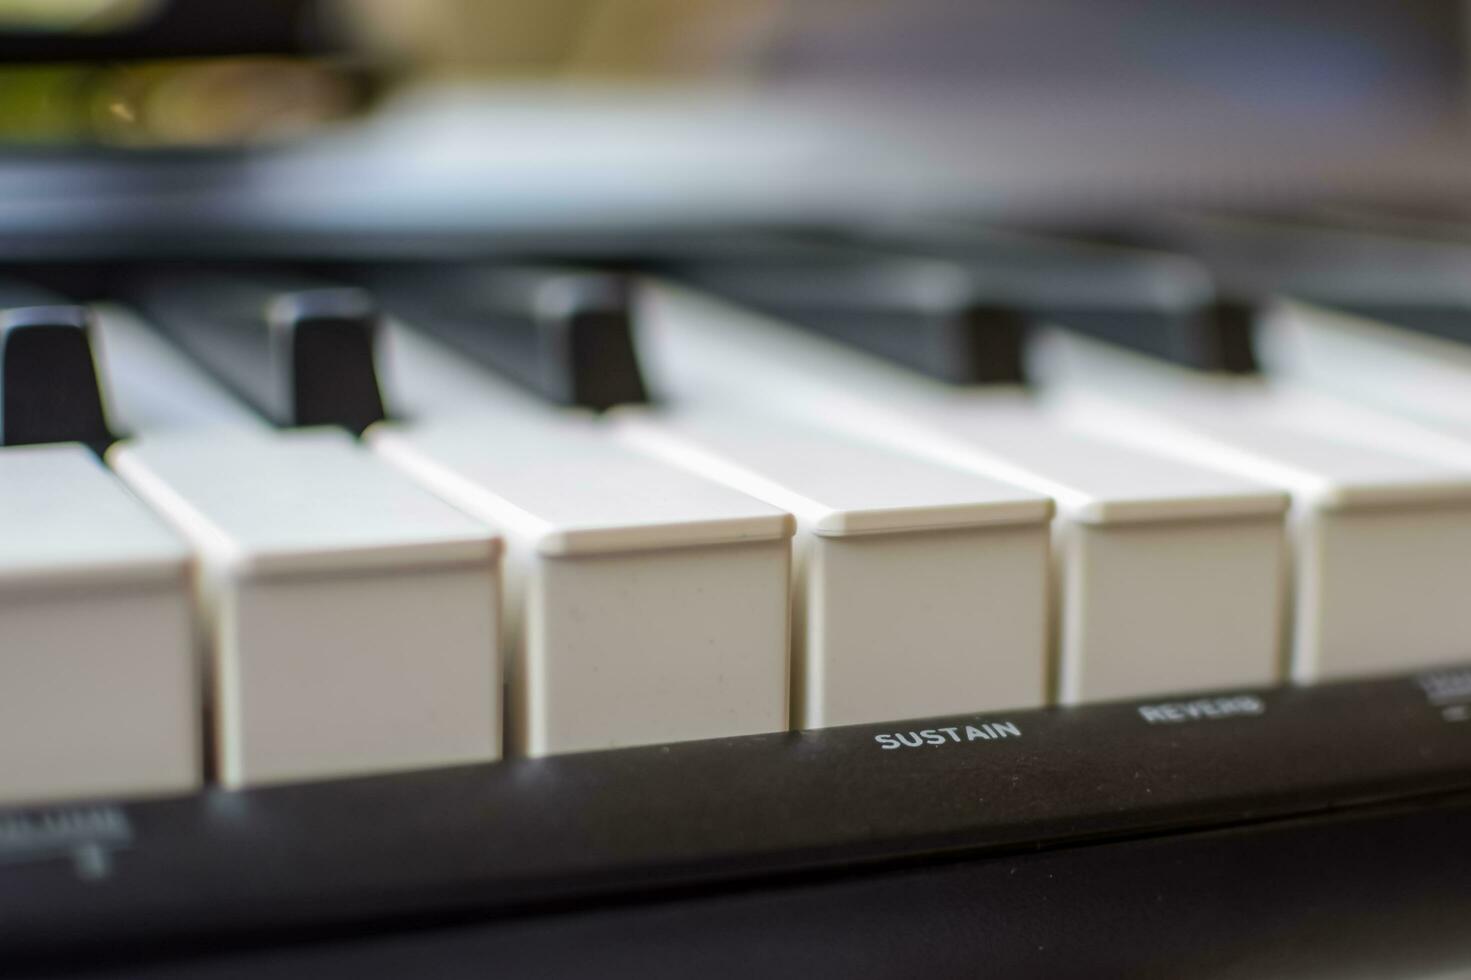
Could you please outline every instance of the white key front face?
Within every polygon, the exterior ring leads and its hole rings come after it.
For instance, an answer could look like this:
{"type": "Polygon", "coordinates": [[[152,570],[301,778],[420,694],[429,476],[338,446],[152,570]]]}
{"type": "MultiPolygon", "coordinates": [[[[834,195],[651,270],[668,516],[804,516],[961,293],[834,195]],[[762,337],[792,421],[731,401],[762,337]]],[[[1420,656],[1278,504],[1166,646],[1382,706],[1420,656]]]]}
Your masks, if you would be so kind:
{"type": "Polygon", "coordinates": [[[0,804],[71,798],[182,792],[198,787],[201,779],[201,712],[193,650],[188,553],[184,546],[81,446],[59,445],[0,449],[0,647],[0,804]]]}
{"type": "Polygon", "coordinates": [[[205,571],[201,596],[211,646],[220,779],[234,786],[484,761],[498,756],[501,724],[499,666],[495,651],[498,597],[497,540],[493,532],[431,497],[338,432],[303,430],[279,436],[157,438],[115,448],[108,457],[120,474],[198,549],[205,571]]]}
{"type": "Polygon", "coordinates": [[[784,729],[787,721],[788,607],[791,518],[776,508],[634,453],[591,427],[506,418],[379,428],[369,434],[373,448],[445,499],[505,530],[512,629],[508,642],[509,736],[513,750],[533,755],[784,729]]]}
{"type": "Polygon", "coordinates": [[[784,730],[787,726],[789,541],[782,538],[761,542],[593,557],[541,559],[531,570],[527,587],[524,658],[525,686],[514,738],[528,756],[784,730]]]}
{"type": "Polygon", "coordinates": [[[1043,705],[1047,698],[1047,612],[1048,536],[1045,524],[839,537],[808,537],[798,609],[802,654],[794,678],[794,723],[805,728],[1043,705]]]}
{"type": "Polygon", "coordinates": [[[1077,524],[1062,532],[1059,551],[1064,576],[1060,666],[1060,701],[1068,704],[1217,688],[1267,686],[1280,681],[1281,604],[1286,553],[1284,528],[1280,518],[1107,526],[1077,524]]]}
{"type": "Polygon", "coordinates": [[[1471,612],[1465,599],[1464,583],[1471,580],[1471,504],[1400,511],[1326,512],[1302,523],[1299,540],[1299,602],[1293,675],[1299,681],[1332,680],[1406,671],[1465,661],[1471,628],[1471,612]]]}
{"type": "Polygon", "coordinates": [[[487,761],[500,755],[500,695],[493,641],[496,631],[496,577],[487,562],[480,567],[415,568],[349,577],[288,577],[241,583],[219,599],[219,674],[216,689],[221,707],[222,773],[229,784],[306,779],[359,772],[380,772],[487,761]]]}
{"type": "Polygon", "coordinates": [[[1039,494],[858,442],[779,417],[737,412],[683,411],[677,405],[660,412],[625,413],[617,428],[625,442],[794,512],[799,521],[798,570],[794,584],[793,725],[806,728],[1043,704],[1047,693],[1046,608],[1049,501],[1039,494]]]}

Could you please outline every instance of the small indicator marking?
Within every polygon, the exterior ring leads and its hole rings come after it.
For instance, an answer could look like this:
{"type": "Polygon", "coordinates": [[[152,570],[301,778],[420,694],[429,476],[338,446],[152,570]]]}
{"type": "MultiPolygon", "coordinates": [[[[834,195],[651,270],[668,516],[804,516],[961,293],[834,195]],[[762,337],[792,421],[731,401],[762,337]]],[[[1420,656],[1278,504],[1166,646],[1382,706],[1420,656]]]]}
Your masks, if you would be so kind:
{"type": "Polygon", "coordinates": [[[1187,701],[1167,702],[1138,706],[1137,710],[1141,718],[1149,724],[1177,724],[1197,721],[1258,716],[1265,713],[1266,705],[1261,697],[1251,694],[1240,694],[1227,696],[1204,698],[1187,701]]]}
{"type": "Polygon", "coordinates": [[[112,870],[112,852],[130,845],[134,838],[134,830],[124,811],[115,805],[75,807],[19,813],[0,817],[0,864],[63,859],[70,859],[79,878],[97,880],[108,877],[112,870]]]}
{"type": "Polygon", "coordinates": [[[1022,737],[1020,728],[1014,722],[1000,721],[975,725],[951,726],[874,735],[874,739],[882,749],[917,748],[926,746],[941,747],[952,744],[1022,737]]]}

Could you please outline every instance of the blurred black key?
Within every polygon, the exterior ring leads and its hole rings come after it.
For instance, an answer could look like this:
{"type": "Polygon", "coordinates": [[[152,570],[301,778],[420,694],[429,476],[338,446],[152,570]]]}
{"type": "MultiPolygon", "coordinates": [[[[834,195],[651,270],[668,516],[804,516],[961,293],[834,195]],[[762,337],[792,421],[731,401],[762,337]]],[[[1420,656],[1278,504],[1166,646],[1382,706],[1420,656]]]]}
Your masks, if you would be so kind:
{"type": "Polygon", "coordinates": [[[84,307],[24,286],[0,286],[0,445],[18,445],[73,441],[83,443],[100,453],[111,443],[91,347],[91,313],[84,307]]]}
{"type": "Polygon", "coordinates": [[[655,264],[665,273],[711,293],[952,384],[1018,383],[1024,381],[1022,355],[1026,318],[992,288],[959,263],[795,239],[733,237],[725,242],[708,242],[655,264]]]}
{"type": "Polygon", "coordinates": [[[1309,294],[1298,292],[1294,297],[1385,325],[1464,344],[1471,344],[1471,300],[1464,304],[1411,303],[1402,301],[1363,299],[1338,299],[1330,295],[1316,298],[1309,294]]]}
{"type": "Polygon", "coordinates": [[[883,246],[953,261],[966,267],[981,281],[989,283],[997,301],[1036,322],[1056,326],[1183,367],[1209,372],[1252,373],[1258,368],[1251,337],[1252,307],[1221,299],[1207,270],[1187,256],[1038,236],[999,233],[956,224],[928,224],[868,232],[867,239],[883,246]]]}
{"type": "Polygon", "coordinates": [[[1241,374],[1255,373],[1259,367],[1252,339],[1253,310],[1249,306],[1227,302],[1216,302],[1185,313],[1091,309],[1060,309],[1046,313],[1046,319],[1055,325],[1184,367],[1202,371],[1241,374]]]}
{"type": "Polygon", "coordinates": [[[157,275],[137,282],[131,295],[145,315],[184,350],[274,424],[285,427],[335,425],[357,434],[385,416],[376,373],[374,349],[381,319],[370,295],[356,287],[328,286],[275,276],[252,277],[209,273],[157,275]]]}
{"type": "Polygon", "coordinates": [[[648,397],[633,342],[630,281],[620,274],[543,268],[460,265],[370,273],[370,281],[386,308],[412,326],[556,404],[602,410],[618,405],[647,402],[648,397]]]}
{"type": "Polygon", "coordinates": [[[1447,229],[1419,234],[1413,224],[1312,217],[1181,214],[1154,217],[1125,233],[1135,239],[1190,254],[1207,268],[1227,302],[1243,309],[1286,298],[1367,318],[1390,326],[1471,344],[1471,241],[1456,241],[1447,229]]]}

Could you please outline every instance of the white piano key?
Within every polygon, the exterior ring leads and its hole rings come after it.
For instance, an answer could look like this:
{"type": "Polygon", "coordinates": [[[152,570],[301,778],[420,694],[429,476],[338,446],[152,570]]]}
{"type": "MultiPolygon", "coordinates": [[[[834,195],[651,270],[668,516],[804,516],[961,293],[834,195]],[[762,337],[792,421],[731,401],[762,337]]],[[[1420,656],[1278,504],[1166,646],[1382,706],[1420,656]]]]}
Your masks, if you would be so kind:
{"type": "Polygon", "coordinates": [[[269,423],[237,398],[128,308],[106,304],[95,307],[94,344],[98,347],[109,419],[113,429],[125,435],[202,428],[240,429],[265,433],[271,430],[269,423]]]}
{"type": "Polygon", "coordinates": [[[407,427],[379,426],[368,433],[373,448],[459,508],[499,526],[507,537],[508,606],[514,627],[508,640],[508,734],[514,750],[533,755],[782,730],[788,725],[788,595],[792,517],[778,509],[615,444],[605,434],[579,424],[505,417],[430,421],[407,427]]]}
{"type": "Polygon", "coordinates": [[[509,413],[519,416],[543,417],[553,410],[575,415],[585,414],[574,409],[555,409],[550,403],[401,320],[387,316],[377,352],[379,373],[390,417],[408,420],[465,416],[480,417],[509,413]]]}
{"type": "Polygon", "coordinates": [[[200,702],[194,658],[187,548],[79,444],[0,449],[0,728],[0,803],[189,791],[199,785],[202,771],[200,702]]]}
{"type": "Polygon", "coordinates": [[[1349,400],[1471,436],[1471,400],[1465,396],[1471,381],[1471,345],[1396,327],[1392,324],[1306,302],[1282,300],[1270,306],[1259,327],[1259,344],[1266,367],[1275,375],[1321,389],[1349,400]]]}
{"type": "Polygon", "coordinates": [[[619,434],[642,449],[794,513],[798,522],[793,645],[793,724],[806,728],[1040,705],[1047,697],[1047,577],[1050,500],[1036,493],[783,420],[743,412],[619,412],[619,434]]]}
{"type": "Polygon", "coordinates": [[[1272,682],[1280,676],[1285,494],[1249,480],[1067,431],[1015,389],[949,388],[783,327],[779,323],[681,289],[662,287],[648,290],[643,353],[661,390],[695,405],[712,402],[761,406],[1052,496],[1059,506],[1054,524],[1059,697],[1066,702],[1272,682]]]}
{"type": "Polygon", "coordinates": [[[1434,458],[1438,447],[1432,435],[1419,445],[1411,429],[1350,410],[1334,424],[1309,414],[1302,402],[1263,389],[1248,397],[1220,398],[1210,393],[1131,404],[1116,397],[1071,393],[1063,404],[1085,425],[1107,436],[1287,488],[1293,495],[1294,599],[1291,671],[1297,681],[1316,681],[1415,669],[1463,660],[1471,616],[1458,585],[1471,575],[1471,451],[1463,448],[1460,461],[1434,458]],[[1389,436],[1404,438],[1401,449],[1388,448],[1389,436]]]}
{"type": "Polygon", "coordinates": [[[498,616],[498,540],[492,531],[444,504],[335,430],[301,430],[279,435],[210,432],[152,437],[114,447],[108,458],[118,473],[195,547],[203,563],[200,594],[212,656],[218,771],[224,784],[236,786],[483,761],[499,756],[499,664],[494,651],[498,616]]]}

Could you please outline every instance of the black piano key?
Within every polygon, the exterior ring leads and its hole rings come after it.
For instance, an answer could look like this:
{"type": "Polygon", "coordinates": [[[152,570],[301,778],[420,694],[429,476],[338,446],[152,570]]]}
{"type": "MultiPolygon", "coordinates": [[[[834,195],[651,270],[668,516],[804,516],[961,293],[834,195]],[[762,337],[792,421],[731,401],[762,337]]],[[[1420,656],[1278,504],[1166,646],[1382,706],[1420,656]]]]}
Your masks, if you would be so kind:
{"type": "Polygon", "coordinates": [[[291,336],[291,375],[295,425],[336,424],[357,434],[386,415],[376,374],[375,345],[380,316],[371,298],[356,288],[329,287],[299,290],[278,295],[272,303],[270,317],[274,330],[291,336]]]}
{"type": "Polygon", "coordinates": [[[1347,216],[1224,216],[1207,213],[1157,216],[1124,233],[1136,240],[1190,254],[1211,271],[1225,303],[1246,309],[1284,297],[1371,319],[1400,329],[1471,344],[1471,240],[1457,241],[1450,228],[1430,226],[1421,233],[1412,222],[1351,221],[1347,216]]]}
{"type": "Polygon", "coordinates": [[[1169,313],[1143,310],[1125,311],[1065,307],[1038,311],[1042,321],[1186,368],[1202,371],[1244,375],[1255,373],[1259,368],[1252,336],[1254,314],[1249,306],[1223,302],[1184,312],[1169,313]]]}
{"type": "Polygon", "coordinates": [[[653,268],[701,289],[953,385],[1024,383],[1023,346],[1026,316],[959,263],[797,238],[733,237],[727,241],[709,240],[692,244],[684,254],[673,254],[651,261],[653,268]]]}
{"type": "Polygon", "coordinates": [[[955,223],[920,224],[861,231],[862,239],[885,247],[942,258],[964,265],[995,292],[998,300],[1034,322],[1049,324],[1193,370],[1239,374],[1253,373],[1259,368],[1252,341],[1253,308],[1221,299],[1205,267],[1182,255],[1049,237],[992,231],[955,223]]]}
{"type": "Polygon", "coordinates": [[[648,394],[637,358],[632,323],[630,280],[622,274],[564,269],[476,265],[380,271],[368,274],[368,280],[386,307],[411,325],[555,404],[602,411],[618,405],[648,402],[648,394]]]}
{"type": "Polygon", "coordinates": [[[385,417],[374,352],[381,319],[372,298],[361,289],[278,277],[207,273],[161,274],[136,281],[129,294],[146,316],[187,353],[274,424],[284,427],[336,425],[356,434],[385,417]]]}
{"type": "Polygon", "coordinates": [[[92,315],[86,307],[67,303],[55,297],[20,287],[0,287],[0,445],[18,445],[73,441],[83,443],[101,453],[114,439],[108,428],[90,339],[92,315]]]}

